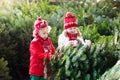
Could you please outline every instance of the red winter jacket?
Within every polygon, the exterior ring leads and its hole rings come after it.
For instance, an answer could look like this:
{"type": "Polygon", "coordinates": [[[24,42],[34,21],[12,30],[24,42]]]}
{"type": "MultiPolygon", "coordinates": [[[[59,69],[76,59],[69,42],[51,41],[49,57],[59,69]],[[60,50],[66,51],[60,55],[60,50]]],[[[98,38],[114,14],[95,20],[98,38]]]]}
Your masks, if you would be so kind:
{"type": "Polygon", "coordinates": [[[49,53],[45,53],[43,46],[43,44],[41,40],[37,39],[33,39],[30,44],[30,65],[29,74],[35,76],[44,76],[44,65],[45,67],[44,62],[45,57],[49,63],[50,57],[50,56],[54,54],[55,53],[55,49],[49,37],[48,40],[50,44],[50,48],[52,53],[51,54],[49,53]]]}

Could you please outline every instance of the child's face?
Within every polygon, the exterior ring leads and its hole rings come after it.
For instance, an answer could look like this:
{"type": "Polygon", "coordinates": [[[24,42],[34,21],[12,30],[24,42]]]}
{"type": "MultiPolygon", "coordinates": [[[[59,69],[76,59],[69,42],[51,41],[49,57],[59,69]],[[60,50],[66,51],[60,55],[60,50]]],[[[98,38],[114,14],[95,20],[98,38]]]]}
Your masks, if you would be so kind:
{"type": "Polygon", "coordinates": [[[44,39],[46,39],[48,36],[49,32],[48,31],[48,27],[46,27],[39,30],[39,36],[43,38],[44,39]]]}
{"type": "Polygon", "coordinates": [[[68,28],[67,31],[68,32],[72,34],[78,33],[77,32],[77,28],[75,27],[70,27],[72,28],[68,28]]]}

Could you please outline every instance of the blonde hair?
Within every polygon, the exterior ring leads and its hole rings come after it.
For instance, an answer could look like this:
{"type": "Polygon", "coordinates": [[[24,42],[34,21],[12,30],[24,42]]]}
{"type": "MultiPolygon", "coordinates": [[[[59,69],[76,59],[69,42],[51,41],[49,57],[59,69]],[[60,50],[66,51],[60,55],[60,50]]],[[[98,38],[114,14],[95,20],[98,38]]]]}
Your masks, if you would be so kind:
{"type": "Polygon", "coordinates": [[[48,32],[49,34],[51,30],[51,26],[48,26],[48,32]]]}
{"type": "Polygon", "coordinates": [[[80,32],[79,28],[77,28],[78,36],[81,37],[82,37],[82,33],[80,32]]]}

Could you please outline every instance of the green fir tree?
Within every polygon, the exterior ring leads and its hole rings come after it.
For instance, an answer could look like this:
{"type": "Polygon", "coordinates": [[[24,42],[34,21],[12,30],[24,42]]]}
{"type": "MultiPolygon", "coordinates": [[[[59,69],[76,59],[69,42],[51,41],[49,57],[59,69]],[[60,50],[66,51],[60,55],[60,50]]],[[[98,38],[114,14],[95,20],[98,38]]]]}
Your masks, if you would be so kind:
{"type": "Polygon", "coordinates": [[[9,74],[9,68],[7,67],[8,63],[4,58],[0,58],[0,80],[11,80],[11,76],[9,74]]]}

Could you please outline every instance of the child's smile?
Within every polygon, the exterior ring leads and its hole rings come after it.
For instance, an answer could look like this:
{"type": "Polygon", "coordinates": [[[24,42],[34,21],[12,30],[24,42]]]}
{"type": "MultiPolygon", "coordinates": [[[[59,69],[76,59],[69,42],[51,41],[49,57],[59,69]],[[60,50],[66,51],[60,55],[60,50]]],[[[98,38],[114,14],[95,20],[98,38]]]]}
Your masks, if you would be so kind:
{"type": "Polygon", "coordinates": [[[67,31],[72,34],[78,33],[77,32],[77,28],[75,27],[70,27],[72,28],[68,28],[67,31]]]}

